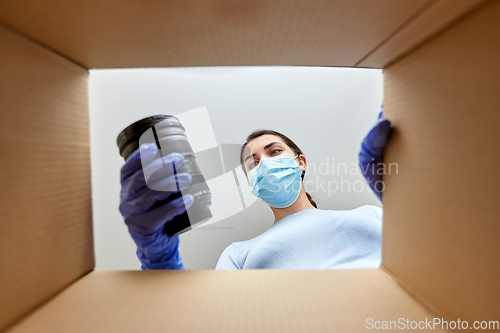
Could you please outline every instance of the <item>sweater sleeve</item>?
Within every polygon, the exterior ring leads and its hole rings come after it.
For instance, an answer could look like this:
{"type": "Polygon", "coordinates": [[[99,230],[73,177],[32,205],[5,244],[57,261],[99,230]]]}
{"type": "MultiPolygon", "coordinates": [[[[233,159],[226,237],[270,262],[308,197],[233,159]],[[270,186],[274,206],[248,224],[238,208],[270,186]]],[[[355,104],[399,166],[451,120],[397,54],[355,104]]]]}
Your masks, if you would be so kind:
{"type": "Polygon", "coordinates": [[[223,251],[216,265],[215,270],[230,270],[241,269],[241,268],[238,262],[238,258],[237,254],[235,250],[235,245],[236,244],[232,243],[223,251]]]}

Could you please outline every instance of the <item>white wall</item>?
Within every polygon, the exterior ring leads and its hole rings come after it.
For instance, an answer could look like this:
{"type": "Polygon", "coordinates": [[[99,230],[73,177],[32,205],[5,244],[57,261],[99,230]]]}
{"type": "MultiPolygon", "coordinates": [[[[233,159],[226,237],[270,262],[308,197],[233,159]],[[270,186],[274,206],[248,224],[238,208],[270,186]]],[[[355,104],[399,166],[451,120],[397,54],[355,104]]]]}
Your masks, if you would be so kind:
{"type": "MultiPolygon", "coordinates": [[[[362,139],[376,120],[382,99],[382,70],[339,68],[278,66],[262,67],[210,67],[109,70],[92,70],[90,74],[90,102],[92,185],[96,268],[101,269],[140,269],[140,264],[135,255],[135,247],[119,212],[120,169],[124,162],[118,151],[115,139],[121,130],[138,119],[155,114],[177,115],[206,105],[217,144],[242,144],[249,133],[258,128],[274,129],[290,137],[304,152],[309,165],[305,178],[306,188],[322,209],[350,209],[365,204],[381,205],[366,184],[355,164],[362,139]],[[344,189],[340,190],[342,181],[344,189]]],[[[213,269],[223,249],[233,242],[249,239],[262,233],[273,224],[273,214],[269,207],[259,199],[254,204],[228,219],[184,233],[180,237],[180,252],[187,269],[213,269]]]]}

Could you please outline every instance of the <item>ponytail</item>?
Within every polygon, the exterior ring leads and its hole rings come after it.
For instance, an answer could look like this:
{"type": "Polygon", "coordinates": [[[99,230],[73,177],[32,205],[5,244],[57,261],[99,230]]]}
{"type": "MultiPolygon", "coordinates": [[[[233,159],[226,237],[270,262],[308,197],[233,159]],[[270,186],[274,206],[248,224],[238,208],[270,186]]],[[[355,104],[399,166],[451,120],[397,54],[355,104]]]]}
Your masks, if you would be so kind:
{"type": "Polygon", "coordinates": [[[317,205],[315,201],[314,201],[309,193],[305,192],[308,199],[312,205],[316,208],[317,208],[317,205]]]}

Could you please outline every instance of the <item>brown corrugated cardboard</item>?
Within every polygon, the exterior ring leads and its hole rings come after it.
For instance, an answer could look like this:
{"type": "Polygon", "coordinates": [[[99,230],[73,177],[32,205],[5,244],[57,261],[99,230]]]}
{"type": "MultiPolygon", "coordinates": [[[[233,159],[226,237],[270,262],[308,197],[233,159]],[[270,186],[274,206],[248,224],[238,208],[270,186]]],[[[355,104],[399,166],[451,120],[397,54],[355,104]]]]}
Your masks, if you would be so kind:
{"type": "Polygon", "coordinates": [[[366,318],[383,321],[403,319],[422,320],[436,315],[455,320],[498,320],[500,238],[499,213],[500,175],[494,168],[500,161],[496,151],[499,144],[499,42],[500,2],[491,0],[403,58],[395,61],[385,72],[385,116],[394,122],[395,130],[387,151],[386,161],[398,163],[399,176],[386,176],[387,188],[384,200],[383,270],[301,271],[235,271],[94,272],[79,278],[94,268],[92,244],[87,86],[87,68],[224,65],[304,65],[349,66],[382,66],[414,47],[476,5],[481,0],[452,1],[446,0],[316,1],[266,2],[262,1],[148,2],[108,0],[39,2],[34,0],[0,1],[0,19],[32,40],[1,26],[0,85],[2,175],[0,253],[1,274],[0,331],[44,302],[49,301],[13,328],[15,332],[122,331],[232,331],[357,332],[366,329],[366,318]]]}
{"type": "Polygon", "coordinates": [[[367,1],[360,0],[342,1],[287,1],[285,6],[284,2],[247,1],[242,2],[222,1],[185,1],[145,4],[133,1],[57,1],[50,4],[32,0],[0,1],[0,19],[10,25],[88,68],[149,67],[235,65],[284,65],[351,66],[382,68],[462,15],[485,0],[415,0],[411,1],[389,0],[367,1]]]}
{"type": "Polygon", "coordinates": [[[414,294],[443,316],[465,320],[499,320],[500,312],[500,241],[500,174],[497,168],[500,163],[500,101],[499,97],[500,77],[500,1],[491,1],[441,34],[385,70],[385,115],[394,123],[395,131],[385,155],[387,163],[398,163],[399,174],[386,177],[387,191],[384,196],[383,266],[414,294]]]}
{"type": "Polygon", "coordinates": [[[92,269],[94,265],[92,242],[89,147],[89,126],[87,98],[87,70],[80,67],[0,25],[0,97],[1,169],[0,214],[1,220],[0,261],[1,265],[0,278],[0,329],[11,323],[39,305],[92,269]]]}
{"type": "Polygon", "coordinates": [[[438,1],[430,1],[416,15],[406,22],[404,26],[399,29],[385,41],[376,48],[362,60],[355,65],[358,67],[385,67],[405,53],[409,52],[411,49],[427,39],[475,7],[484,2],[484,0],[440,0],[438,1]]]}
{"type": "Polygon", "coordinates": [[[305,270],[301,271],[273,270],[223,271],[152,271],[144,272],[94,271],[68,288],[60,295],[15,327],[10,333],[33,332],[209,332],[219,333],[228,332],[360,332],[366,329],[368,317],[378,321],[397,321],[401,318],[417,321],[432,320],[433,316],[404,291],[385,273],[379,269],[361,270],[305,270]]]}
{"type": "Polygon", "coordinates": [[[51,1],[49,5],[44,1],[30,0],[0,1],[0,20],[10,25],[88,68],[95,68],[246,65],[300,65],[323,66],[353,66],[402,25],[416,12],[426,4],[428,0],[403,1],[399,0],[307,0],[266,1],[262,0],[228,1],[213,0],[201,1],[192,0],[174,1],[93,0],[51,1]]]}

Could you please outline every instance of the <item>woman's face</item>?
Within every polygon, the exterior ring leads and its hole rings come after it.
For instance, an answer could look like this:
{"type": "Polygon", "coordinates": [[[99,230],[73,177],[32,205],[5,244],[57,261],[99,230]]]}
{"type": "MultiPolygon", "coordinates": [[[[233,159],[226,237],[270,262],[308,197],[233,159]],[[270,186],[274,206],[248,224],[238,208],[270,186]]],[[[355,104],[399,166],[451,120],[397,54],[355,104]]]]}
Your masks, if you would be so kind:
{"type": "Polygon", "coordinates": [[[247,176],[249,171],[253,169],[259,162],[261,157],[263,156],[268,158],[276,156],[287,153],[294,156],[296,155],[283,141],[280,137],[273,135],[269,134],[265,134],[250,141],[245,148],[243,155],[243,160],[244,166],[246,170],[247,176]]]}

